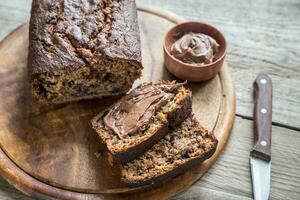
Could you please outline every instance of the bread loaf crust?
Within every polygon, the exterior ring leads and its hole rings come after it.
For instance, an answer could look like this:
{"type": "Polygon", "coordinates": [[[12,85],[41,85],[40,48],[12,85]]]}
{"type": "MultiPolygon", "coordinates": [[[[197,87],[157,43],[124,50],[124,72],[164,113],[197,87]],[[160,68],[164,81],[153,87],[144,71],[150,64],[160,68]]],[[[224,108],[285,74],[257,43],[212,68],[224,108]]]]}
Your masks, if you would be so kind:
{"type": "MultiPolygon", "coordinates": [[[[142,68],[141,57],[141,49],[136,7],[134,0],[95,0],[91,1],[85,0],[72,1],[62,0],[33,0],[32,4],[29,34],[29,44],[28,67],[29,77],[33,90],[39,90],[38,86],[43,86],[47,80],[43,82],[45,76],[50,76],[50,81],[56,79],[59,75],[70,74],[77,70],[82,70],[78,73],[79,78],[83,77],[80,73],[84,73],[85,79],[90,79],[95,78],[106,72],[105,66],[109,63],[118,62],[119,68],[111,71],[119,71],[120,67],[124,72],[120,76],[124,77],[123,83],[118,83],[114,90],[112,88],[102,95],[95,92],[86,92],[89,87],[96,87],[100,83],[88,83],[81,91],[64,98],[64,94],[69,92],[70,89],[60,92],[59,97],[43,98],[49,89],[45,92],[36,91],[32,93],[38,100],[45,101],[51,101],[55,103],[60,103],[72,100],[77,100],[96,97],[122,94],[128,91],[131,87],[134,80],[140,77],[142,68]],[[131,78],[126,78],[124,74],[128,74],[131,78]]],[[[110,78],[111,72],[109,72],[103,79],[110,78]]],[[[76,90],[85,84],[84,80],[78,86],[76,90]]],[[[117,76],[114,81],[119,80],[117,76]]],[[[57,89],[62,84],[59,83],[57,89]]]]}
{"type": "MultiPolygon", "coordinates": [[[[113,59],[122,59],[131,61],[133,64],[141,67],[141,57],[140,40],[135,1],[133,0],[111,1],[118,4],[118,11],[106,14],[110,16],[111,25],[109,30],[98,29],[101,26],[105,28],[106,22],[98,20],[92,11],[92,8],[99,9],[101,2],[108,2],[103,0],[93,1],[88,2],[100,2],[100,3],[85,5],[86,0],[78,1],[77,5],[70,5],[64,0],[33,0],[32,4],[29,35],[29,57],[30,75],[33,75],[67,67],[70,68],[78,68],[86,63],[93,64],[97,58],[106,57],[113,59]],[[79,14],[84,15],[85,22],[81,26],[72,20],[77,17],[84,19],[79,14]],[[90,40],[98,38],[102,38],[104,45],[90,40]],[[90,36],[86,42],[85,36],[90,36]],[[63,28],[69,26],[69,30],[63,28]],[[89,9],[85,14],[85,9],[89,9]],[[58,28],[60,25],[65,27],[58,28]],[[96,33],[88,33],[92,31],[96,33]],[[85,49],[87,53],[83,53],[85,49]],[[94,51],[92,55],[91,49],[94,51]]],[[[106,9],[109,9],[109,6],[102,6],[106,9]]]]}

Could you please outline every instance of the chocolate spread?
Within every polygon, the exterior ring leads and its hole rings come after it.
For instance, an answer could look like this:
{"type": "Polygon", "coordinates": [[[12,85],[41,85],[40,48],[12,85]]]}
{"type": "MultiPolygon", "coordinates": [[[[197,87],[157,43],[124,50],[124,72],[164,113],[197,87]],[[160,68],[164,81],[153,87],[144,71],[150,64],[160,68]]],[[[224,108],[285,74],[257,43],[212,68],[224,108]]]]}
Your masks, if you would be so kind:
{"type": "Polygon", "coordinates": [[[219,45],[216,41],[216,40],[209,36],[201,33],[191,33],[193,32],[184,35],[173,44],[171,48],[171,54],[178,59],[184,62],[192,64],[208,64],[213,62],[213,59],[216,52],[218,52],[219,45]]]}
{"type": "Polygon", "coordinates": [[[104,119],[105,126],[113,131],[121,138],[132,133],[136,132],[140,127],[144,126],[155,113],[158,109],[165,105],[169,100],[175,96],[174,92],[185,83],[171,84],[155,84],[151,83],[140,86],[130,92],[116,104],[113,107],[107,114],[104,119]]]}

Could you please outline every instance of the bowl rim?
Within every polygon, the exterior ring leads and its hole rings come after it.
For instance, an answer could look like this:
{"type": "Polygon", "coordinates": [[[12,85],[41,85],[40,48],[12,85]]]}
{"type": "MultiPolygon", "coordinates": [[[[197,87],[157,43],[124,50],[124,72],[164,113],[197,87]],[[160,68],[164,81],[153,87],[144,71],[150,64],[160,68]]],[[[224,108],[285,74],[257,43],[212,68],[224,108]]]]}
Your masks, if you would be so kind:
{"type": "Polygon", "coordinates": [[[164,50],[170,58],[179,63],[187,67],[194,68],[201,68],[210,67],[214,67],[214,65],[222,60],[223,60],[227,53],[227,42],[222,32],[214,26],[207,23],[202,22],[198,21],[185,21],[175,25],[165,34],[163,46],[164,50]],[[167,50],[166,45],[167,37],[171,31],[178,27],[178,26],[182,26],[186,24],[192,24],[192,23],[196,24],[200,24],[208,26],[216,30],[221,36],[224,41],[224,46],[225,48],[223,54],[216,60],[211,63],[202,65],[186,63],[182,61],[171,55],[169,51],[167,50]]]}

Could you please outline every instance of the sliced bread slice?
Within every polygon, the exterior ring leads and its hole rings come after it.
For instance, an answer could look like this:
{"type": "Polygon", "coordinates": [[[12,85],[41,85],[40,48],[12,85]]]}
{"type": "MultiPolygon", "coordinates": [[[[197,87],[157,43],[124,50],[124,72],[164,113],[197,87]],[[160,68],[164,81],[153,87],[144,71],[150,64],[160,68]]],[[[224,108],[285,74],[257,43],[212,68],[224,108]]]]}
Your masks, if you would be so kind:
{"type": "Polygon", "coordinates": [[[161,140],[137,159],[125,164],[121,165],[121,179],[124,184],[130,187],[141,186],[159,182],[175,176],[189,168],[204,161],[212,156],[216,149],[218,142],[214,135],[200,125],[196,119],[192,116],[190,116],[178,127],[171,131],[161,140]]]}
{"type": "Polygon", "coordinates": [[[122,163],[128,162],[136,158],[157,142],[168,133],[169,127],[173,127],[178,125],[190,115],[192,108],[192,97],[191,91],[182,86],[185,83],[177,83],[173,81],[161,81],[154,83],[148,83],[142,84],[130,92],[108,110],[92,119],[92,126],[98,134],[107,151],[108,159],[112,165],[115,161],[122,163]]]}

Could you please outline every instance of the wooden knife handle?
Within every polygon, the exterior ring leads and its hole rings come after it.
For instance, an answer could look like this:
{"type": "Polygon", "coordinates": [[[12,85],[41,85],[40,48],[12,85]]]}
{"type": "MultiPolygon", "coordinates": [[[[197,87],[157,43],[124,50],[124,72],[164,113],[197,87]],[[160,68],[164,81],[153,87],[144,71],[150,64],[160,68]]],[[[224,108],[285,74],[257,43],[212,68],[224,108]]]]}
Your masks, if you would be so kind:
{"type": "Polygon", "coordinates": [[[272,112],[272,82],[269,76],[265,73],[260,73],[256,79],[254,83],[255,100],[254,115],[254,135],[255,141],[254,146],[251,152],[251,155],[262,159],[270,162],[271,156],[271,146],[272,112]]]}

